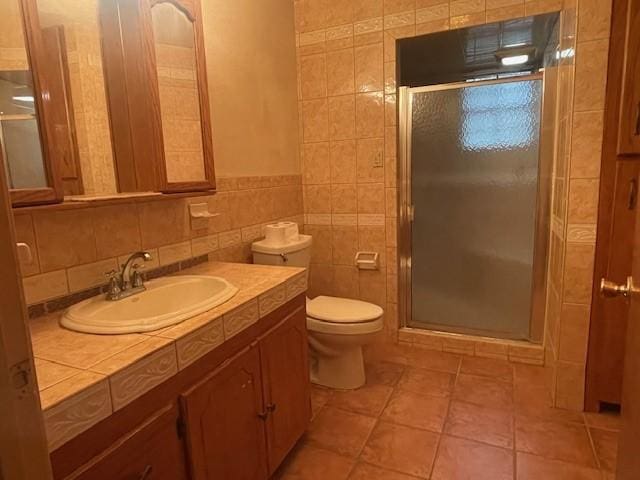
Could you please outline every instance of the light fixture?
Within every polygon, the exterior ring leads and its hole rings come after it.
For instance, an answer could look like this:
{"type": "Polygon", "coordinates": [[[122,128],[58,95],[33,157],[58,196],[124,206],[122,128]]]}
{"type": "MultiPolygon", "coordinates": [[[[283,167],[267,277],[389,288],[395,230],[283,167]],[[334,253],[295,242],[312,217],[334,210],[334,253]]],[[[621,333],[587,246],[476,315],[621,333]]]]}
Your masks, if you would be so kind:
{"type": "Polygon", "coordinates": [[[32,96],[26,96],[28,95],[23,96],[19,95],[20,96],[13,96],[12,99],[16,101],[33,103],[34,101],[34,97],[32,96]]]}
{"type": "Polygon", "coordinates": [[[524,64],[529,61],[529,54],[521,54],[519,55],[515,55],[501,58],[502,65],[507,66],[511,66],[524,64]]]}
{"type": "Polygon", "coordinates": [[[521,65],[529,63],[535,56],[536,51],[535,47],[524,45],[520,45],[516,46],[510,46],[501,48],[495,52],[495,57],[500,61],[503,66],[509,67],[521,65]]]}

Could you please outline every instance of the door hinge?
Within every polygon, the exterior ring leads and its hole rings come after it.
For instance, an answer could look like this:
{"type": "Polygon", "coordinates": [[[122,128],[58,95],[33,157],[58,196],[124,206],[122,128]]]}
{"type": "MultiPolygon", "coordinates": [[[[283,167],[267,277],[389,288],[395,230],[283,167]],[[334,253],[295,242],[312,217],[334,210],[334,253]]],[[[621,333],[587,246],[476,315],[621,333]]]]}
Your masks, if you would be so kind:
{"type": "Polygon", "coordinates": [[[22,397],[28,395],[33,388],[33,373],[30,360],[27,359],[10,367],[10,375],[12,387],[19,392],[19,396],[22,397]]]}

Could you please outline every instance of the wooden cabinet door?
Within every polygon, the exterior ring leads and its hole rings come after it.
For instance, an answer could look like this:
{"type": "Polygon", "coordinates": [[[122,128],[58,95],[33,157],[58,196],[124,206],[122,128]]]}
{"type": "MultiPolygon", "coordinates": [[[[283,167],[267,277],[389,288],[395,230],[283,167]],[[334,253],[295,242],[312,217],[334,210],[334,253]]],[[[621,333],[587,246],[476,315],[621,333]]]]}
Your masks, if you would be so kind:
{"type": "Polygon", "coordinates": [[[309,423],[311,414],[309,369],[308,364],[308,345],[305,310],[301,308],[289,316],[260,340],[260,355],[262,364],[266,410],[269,414],[267,424],[268,454],[270,473],[273,473],[307,428],[309,423]]]}
{"type": "Polygon", "coordinates": [[[109,449],[90,463],[68,477],[68,480],[185,480],[189,478],[187,473],[183,443],[178,435],[177,426],[179,412],[176,403],[162,409],[109,449]]]}
{"type": "Polygon", "coordinates": [[[618,150],[620,154],[640,154],[640,33],[640,0],[628,0],[628,4],[624,61],[624,69],[622,79],[622,102],[620,108],[620,119],[619,142],[618,150]]]}
{"type": "Polygon", "coordinates": [[[211,374],[184,394],[181,399],[186,425],[187,441],[190,454],[192,480],[262,480],[267,478],[265,431],[265,414],[263,408],[262,386],[259,354],[256,346],[244,350],[223,364],[211,374]]]}

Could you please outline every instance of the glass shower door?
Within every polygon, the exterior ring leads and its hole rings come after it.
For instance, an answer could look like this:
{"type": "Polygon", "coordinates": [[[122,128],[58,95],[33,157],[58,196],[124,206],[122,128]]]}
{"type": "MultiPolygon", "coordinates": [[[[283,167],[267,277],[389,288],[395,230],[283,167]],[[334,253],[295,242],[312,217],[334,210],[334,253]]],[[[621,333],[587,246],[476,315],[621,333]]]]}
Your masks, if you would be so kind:
{"type": "Polygon", "coordinates": [[[502,338],[529,339],[532,301],[534,246],[536,219],[542,80],[536,79],[417,88],[410,90],[409,133],[411,200],[413,207],[413,221],[411,227],[411,293],[409,326],[502,338]]]}

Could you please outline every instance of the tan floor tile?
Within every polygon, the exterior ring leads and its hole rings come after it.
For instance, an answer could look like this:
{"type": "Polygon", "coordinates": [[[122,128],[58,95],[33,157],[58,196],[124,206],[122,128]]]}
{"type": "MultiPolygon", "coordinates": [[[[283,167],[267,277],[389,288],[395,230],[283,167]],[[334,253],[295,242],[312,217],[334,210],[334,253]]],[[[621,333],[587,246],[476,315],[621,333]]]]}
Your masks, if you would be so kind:
{"type": "Polygon", "coordinates": [[[419,477],[428,478],[435,454],[439,435],[428,431],[383,422],[379,422],[366,445],[361,456],[363,460],[381,467],[419,477]]]}
{"type": "Polygon", "coordinates": [[[335,391],[329,400],[328,405],[361,414],[373,417],[377,417],[382,413],[394,388],[383,385],[366,385],[358,389],[347,391],[335,391]]]}
{"type": "Polygon", "coordinates": [[[505,409],[512,408],[513,404],[513,389],[512,385],[505,382],[501,382],[490,378],[459,374],[453,395],[455,399],[461,400],[467,402],[494,408],[505,409]]]}
{"type": "MultiPolygon", "coordinates": [[[[359,463],[348,478],[351,480],[415,480],[416,477],[394,472],[371,465],[364,463],[359,463]]],[[[329,476],[324,478],[329,479],[329,476]]]]}
{"type": "Polygon", "coordinates": [[[452,480],[456,479],[483,480],[513,480],[513,451],[487,445],[469,440],[452,437],[444,435],[441,440],[431,479],[436,480],[452,480]]]}
{"type": "Polygon", "coordinates": [[[376,422],[374,418],[330,407],[324,407],[312,422],[308,431],[307,438],[310,444],[333,451],[340,454],[355,457],[360,453],[376,422]]]}
{"type": "Polygon", "coordinates": [[[455,376],[447,373],[432,371],[424,369],[408,367],[398,383],[397,389],[409,391],[420,394],[431,395],[443,397],[448,397],[452,392],[455,376]]]}
{"type": "Polygon", "coordinates": [[[403,425],[429,430],[436,432],[441,432],[445,421],[449,404],[449,399],[430,395],[422,395],[406,391],[397,390],[392,396],[380,419],[382,420],[403,425]]]}
{"type": "Polygon", "coordinates": [[[517,455],[517,480],[601,480],[601,475],[599,471],[595,469],[582,466],[544,458],[520,452],[517,455]]]}
{"type": "Polygon", "coordinates": [[[516,447],[518,451],[529,453],[551,459],[559,460],[595,468],[596,464],[585,425],[551,421],[530,417],[516,416],[516,447]]]}
{"type": "Polygon", "coordinates": [[[411,366],[449,373],[457,373],[460,364],[461,356],[450,353],[432,350],[417,346],[407,347],[406,353],[407,359],[407,364],[411,366]]]}
{"type": "Polygon", "coordinates": [[[349,473],[355,464],[355,460],[351,458],[339,455],[335,453],[308,445],[303,445],[294,450],[287,460],[276,477],[283,480],[324,480],[328,479],[337,480],[344,480],[348,478],[349,473]]]}
{"type": "Polygon", "coordinates": [[[588,426],[602,429],[619,431],[621,424],[621,415],[618,413],[599,413],[587,412],[583,415],[585,416],[585,421],[588,426]]]}
{"type": "Polygon", "coordinates": [[[366,373],[366,382],[369,384],[378,384],[390,386],[396,386],[406,366],[400,364],[389,362],[373,362],[365,365],[366,373]]]}
{"type": "Polygon", "coordinates": [[[326,388],[313,385],[311,387],[311,395],[312,415],[315,417],[318,413],[327,403],[332,394],[332,391],[326,388]]]}
{"type": "Polygon", "coordinates": [[[445,428],[445,433],[494,445],[500,447],[513,448],[513,413],[509,410],[500,410],[453,400],[445,428]]]}
{"type": "Polygon", "coordinates": [[[517,363],[513,365],[514,371],[514,382],[518,384],[550,388],[552,374],[551,369],[547,367],[522,364],[517,363]]]}
{"type": "Polygon", "coordinates": [[[554,408],[550,406],[531,403],[516,402],[515,408],[516,414],[524,416],[535,417],[542,419],[551,421],[577,423],[578,424],[584,424],[584,418],[581,412],[554,408]]]}
{"type": "Polygon", "coordinates": [[[590,431],[593,441],[596,453],[600,464],[600,468],[609,472],[615,472],[617,460],[618,442],[618,432],[611,431],[592,428],[590,431]]]}
{"type": "Polygon", "coordinates": [[[502,381],[511,382],[513,381],[513,369],[512,364],[505,360],[479,357],[473,357],[467,356],[462,359],[460,373],[489,377],[502,381]]]}

